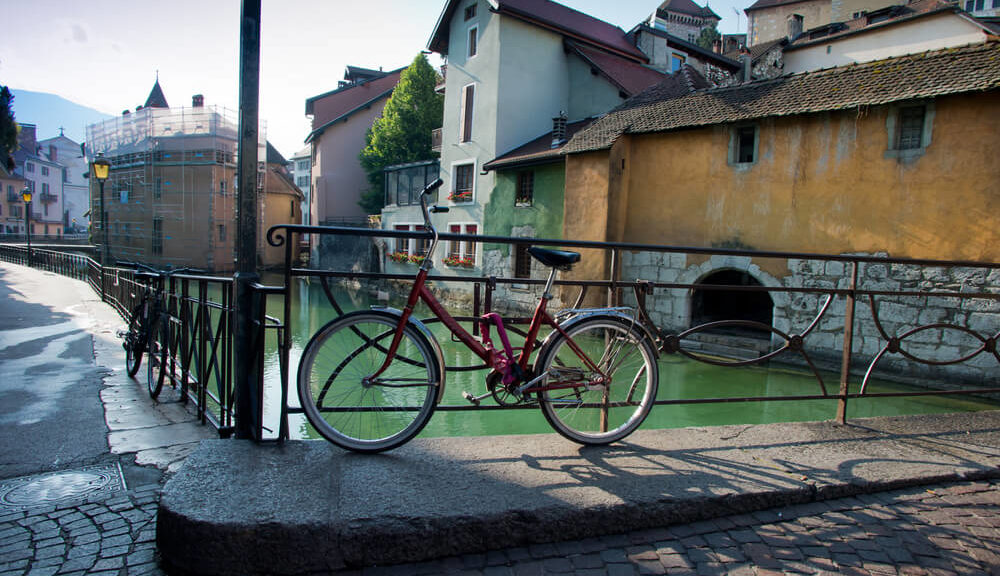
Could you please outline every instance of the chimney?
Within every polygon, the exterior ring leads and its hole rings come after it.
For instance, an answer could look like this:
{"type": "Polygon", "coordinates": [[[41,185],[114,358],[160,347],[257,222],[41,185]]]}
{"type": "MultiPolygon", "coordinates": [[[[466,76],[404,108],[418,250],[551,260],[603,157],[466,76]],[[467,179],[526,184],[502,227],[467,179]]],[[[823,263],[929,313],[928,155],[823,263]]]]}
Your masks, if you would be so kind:
{"type": "Polygon", "coordinates": [[[560,115],[554,118],[553,119],[553,128],[552,133],[551,148],[557,148],[563,145],[566,141],[566,132],[567,118],[564,112],[560,111],[560,115]]]}
{"type": "Polygon", "coordinates": [[[49,148],[48,157],[50,161],[54,162],[58,162],[58,148],[54,145],[50,143],[49,148]]]}
{"type": "Polygon", "coordinates": [[[130,110],[127,109],[122,111],[122,116],[126,116],[130,115],[130,110]]]}
{"type": "Polygon", "coordinates": [[[192,107],[199,108],[204,106],[204,96],[201,94],[196,94],[192,96],[192,107]]]}
{"type": "Polygon", "coordinates": [[[743,83],[749,83],[752,79],[752,59],[748,49],[744,48],[741,52],[740,56],[741,70],[741,76],[740,81],[743,83]]]}
{"type": "Polygon", "coordinates": [[[787,38],[788,42],[792,42],[803,33],[803,16],[797,14],[793,14],[788,17],[786,22],[787,26],[787,38]]]}

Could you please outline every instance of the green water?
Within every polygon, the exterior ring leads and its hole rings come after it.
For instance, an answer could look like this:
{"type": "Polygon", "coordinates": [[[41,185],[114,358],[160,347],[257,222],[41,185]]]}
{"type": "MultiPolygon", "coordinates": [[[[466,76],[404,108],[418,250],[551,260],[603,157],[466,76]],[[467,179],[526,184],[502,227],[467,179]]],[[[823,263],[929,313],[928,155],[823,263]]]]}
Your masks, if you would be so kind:
{"type": "MultiPolygon", "coordinates": [[[[658,400],[822,394],[821,386],[811,373],[776,364],[760,367],[717,367],[675,355],[661,355],[658,400]]],[[[828,420],[835,417],[837,400],[809,400],[667,405],[654,406],[643,427],[654,428],[828,420]]],[[[421,436],[461,436],[542,433],[553,432],[537,407],[526,409],[478,411],[436,411],[421,436]]],[[[327,301],[319,282],[298,279],[292,295],[291,348],[289,356],[289,405],[298,406],[295,382],[300,356],[312,335],[323,325],[337,316],[327,301]]],[[[1000,409],[1000,403],[954,396],[857,399],[848,402],[848,418],[1000,409]]],[[[276,432],[280,402],[280,382],[275,340],[273,333],[267,344],[265,407],[265,426],[276,432]]],[[[468,405],[461,395],[464,390],[477,395],[485,392],[484,371],[448,372],[443,405],[468,405]]],[[[447,366],[470,366],[479,364],[480,360],[463,346],[452,342],[446,328],[438,324],[430,324],[443,350],[447,366]]],[[[373,303],[403,308],[399,298],[377,303],[363,290],[337,289],[334,294],[344,311],[368,309],[373,303]]],[[[297,438],[316,437],[302,415],[291,415],[290,420],[291,435],[297,438]]],[[[869,383],[868,391],[873,393],[920,390],[913,387],[876,380],[869,383]]],[[[839,387],[839,374],[821,373],[829,394],[836,393],[839,387]]],[[[269,307],[269,315],[281,318],[283,314],[280,300],[274,297],[269,307]]],[[[424,319],[430,312],[421,303],[415,313],[424,319]]],[[[861,378],[854,376],[850,392],[858,391],[861,378]]],[[[280,284],[280,278],[265,278],[265,283],[280,284]]],[[[471,311],[452,311],[453,315],[471,315],[471,311]]],[[[493,399],[486,399],[482,405],[494,405],[493,399]]]]}

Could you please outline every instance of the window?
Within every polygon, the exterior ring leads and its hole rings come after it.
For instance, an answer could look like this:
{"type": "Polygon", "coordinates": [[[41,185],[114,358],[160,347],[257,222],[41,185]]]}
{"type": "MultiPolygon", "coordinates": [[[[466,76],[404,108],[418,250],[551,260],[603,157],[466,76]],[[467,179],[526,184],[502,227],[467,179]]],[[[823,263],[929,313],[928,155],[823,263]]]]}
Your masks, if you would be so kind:
{"type": "Polygon", "coordinates": [[[290,217],[293,218],[295,217],[295,204],[296,204],[294,200],[290,201],[290,217]]]}
{"type": "Polygon", "coordinates": [[[475,84],[469,84],[463,88],[461,103],[461,122],[459,138],[460,142],[468,142],[472,140],[472,126],[474,111],[475,89],[475,84]]]}
{"type": "MultiPolygon", "coordinates": [[[[394,252],[399,253],[409,253],[409,239],[405,238],[395,238],[395,248],[394,252]]],[[[393,230],[400,231],[408,231],[411,227],[408,225],[395,225],[393,230]]]]}
{"type": "Polygon", "coordinates": [[[534,175],[534,171],[523,171],[518,173],[517,178],[517,187],[515,201],[515,206],[531,206],[533,202],[533,195],[534,175]]]}
{"type": "Polygon", "coordinates": [[[304,189],[308,188],[309,182],[309,175],[303,176],[296,176],[296,184],[300,189],[304,189]]]}
{"type": "Polygon", "coordinates": [[[162,178],[157,177],[154,181],[153,196],[154,200],[160,199],[162,194],[162,178]]]}
{"type": "Polygon", "coordinates": [[[529,245],[523,244],[516,244],[514,247],[514,278],[531,278],[531,258],[528,252],[529,245]]]}
{"type": "Polygon", "coordinates": [[[455,165],[453,176],[454,180],[453,185],[453,191],[448,199],[454,202],[459,203],[472,201],[474,192],[474,164],[455,165]]]}
{"type": "MultiPolygon", "coordinates": [[[[450,266],[472,267],[476,265],[476,256],[477,242],[471,240],[455,240],[449,241],[448,252],[448,256],[443,263],[450,266]]],[[[449,232],[455,234],[478,235],[478,225],[473,223],[464,224],[460,223],[454,223],[449,225],[449,232]]]]}
{"type": "Polygon", "coordinates": [[[49,174],[49,168],[44,166],[42,167],[41,168],[41,175],[44,176],[48,176],[49,174]]]}
{"type": "Polygon", "coordinates": [[[301,171],[305,172],[309,171],[310,167],[310,160],[299,160],[296,164],[297,171],[301,171]]]}
{"type": "Polygon", "coordinates": [[[925,111],[923,106],[912,106],[899,109],[899,128],[896,148],[899,150],[905,150],[920,149],[922,146],[922,139],[925,111]]]}
{"type": "Polygon", "coordinates": [[[757,126],[738,126],[733,128],[731,134],[729,160],[729,164],[750,164],[755,163],[757,159],[758,137],[758,131],[757,126]]]}
{"type": "MultiPolygon", "coordinates": [[[[393,251],[388,256],[391,260],[402,263],[406,262],[415,263],[421,262],[426,254],[430,247],[431,240],[428,236],[423,238],[396,238],[393,251]]],[[[392,227],[396,231],[412,231],[419,232],[424,230],[424,226],[420,224],[397,224],[392,227]]]]}
{"type": "Polygon", "coordinates": [[[684,55],[677,54],[672,54],[671,59],[671,72],[674,73],[680,70],[683,66],[686,60],[684,55]]]}
{"type": "Polygon", "coordinates": [[[34,173],[35,169],[35,165],[30,162],[25,163],[25,168],[26,172],[30,173],[34,173]]]}
{"type": "Polygon", "coordinates": [[[130,187],[128,182],[118,182],[119,189],[120,203],[127,204],[130,200],[130,187]]]}
{"type": "Polygon", "coordinates": [[[219,194],[225,196],[227,192],[227,183],[224,179],[219,181],[219,194]]]}
{"type": "Polygon", "coordinates": [[[985,6],[985,1],[983,0],[976,0],[975,5],[975,10],[978,11],[984,10],[985,6]]]}
{"type": "Polygon", "coordinates": [[[218,239],[221,243],[226,241],[226,226],[223,224],[219,224],[218,227],[218,239]]]}
{"type": "Polygon", "coordinates": [[[152,255],[163,255],[163,233],[162,218],[153,218],[153,230],[151,248],[152,255]]]}
{"type": "Polygon", "coordinates": [[[471,4],[465,8],[464,13],[464,21],[468,21],[472,19],[476,16],[477,12],[477,4],[471,4]]]}
{"type": "Polygon", "coordinates": [[[478,27],[471,27],[468,33],[467,56],[469,58],[476,56],[477,52],[478,27]]]}

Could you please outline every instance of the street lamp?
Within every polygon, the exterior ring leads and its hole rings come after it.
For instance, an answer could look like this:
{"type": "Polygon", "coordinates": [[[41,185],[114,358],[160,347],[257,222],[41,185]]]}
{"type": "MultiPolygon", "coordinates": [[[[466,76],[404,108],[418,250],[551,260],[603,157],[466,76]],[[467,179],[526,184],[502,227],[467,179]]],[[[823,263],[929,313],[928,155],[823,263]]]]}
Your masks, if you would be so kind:
{"type": "Polygon", "coordinates": [[[103,155],[103,153],[99,153],[92,164],[92,171],[94,178],[98,180],[100,191],[100,206],[103,242],[103,246],[101,264],[105,267],[108,263],[108,237],[104,193],[104,184],[108,177],[111,164],[103,155]]]}
{"type": "Polygon", "coordinates": [[[27,261],[29,268],[31,265],[31,212],[32,190],[28,186],[22,189],[22,198],[25,204],[26,241],[27,247],[27,261]]]}

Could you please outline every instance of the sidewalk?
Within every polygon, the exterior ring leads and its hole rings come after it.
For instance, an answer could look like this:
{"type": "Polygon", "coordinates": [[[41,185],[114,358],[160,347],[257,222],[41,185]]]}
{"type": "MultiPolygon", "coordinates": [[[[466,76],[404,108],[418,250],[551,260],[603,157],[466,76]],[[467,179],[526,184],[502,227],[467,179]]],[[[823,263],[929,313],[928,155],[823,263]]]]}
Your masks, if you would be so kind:
{"type": "Polygon", "coordinates": [[[95,573],[161,574],[155,551],[155,520],[162,483],[168,474],[174,472],[200,440],[216,436],[211,429],[200,425],[168,391],[159,404],[150,399],[143,384],[127,377],[124,366],[124,352],[115,332],[125,324],[85,283],[15,265],[0,263],[0,458],[0,575],[16,574],[95,573]]]}
{"type": "Polygon", "coordinates": [[[212,429],[198,425],[168,393],[160,404],[150,400],[143,385],[124,376],[124,354],[114,332],[124,323],[83,283],[0,262],[0,519],[0,576],[27,574],[302,573],[422,574],[775,574],[779,572],[849,574],[1000,574],[1000,412],[856,420],[848,427],[811,423],[640,431],[623,444],[597,449],[582,448],[553,435],[417,440],[389,454],[371,457],[348,454],[322,441],[260,446],[237,440],[215,440],[212,429]]]}

